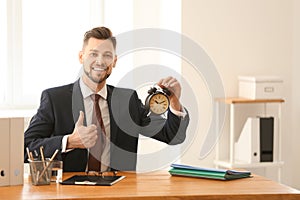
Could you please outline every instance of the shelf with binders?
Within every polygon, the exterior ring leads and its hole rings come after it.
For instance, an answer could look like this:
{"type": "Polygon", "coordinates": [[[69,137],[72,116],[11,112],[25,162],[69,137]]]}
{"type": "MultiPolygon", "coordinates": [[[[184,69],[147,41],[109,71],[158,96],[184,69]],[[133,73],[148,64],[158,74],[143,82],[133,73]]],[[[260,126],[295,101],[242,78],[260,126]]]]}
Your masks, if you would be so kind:
{"type": "MultiPolygon", "coordinates": [[[[217,144],[216,147],[216,157],[214,163],[217,168],[241,168],[245,169],[254,168],[258,168],[277,167],[277,180],[281,182],[281,168],[284,163],[281,157],[281,106],[284,101],[283,99],[256,99],[234,98],[228,98],[224,99],[216,99],[216,113],[218,117],[220,104],[223,104],[228,114],[229,119],[225,125],[224,134],[217,144]],[[273,119],[272,142],[272,157],[265,160],[254,157],[249,148],[253,148],[247,142],[248,139],[257,140],[259,144],[259,139],[253,137],[253,135],[249,134],[245,137],[242,133],[244,130],[249,118],[255,121],[258,118],[273,119]],[[239,160],[237,152],[237,143],[240,142],[241,138],[244,139],[245,146],[243,143],[238,152],[243,156],[249,156],[249,159],[239,160]],[[244,152],[240,152],[242,149],[244,152]]],[[[258,157],[262,158],[262,154],[258,153],[258,157]]],[[[216,130],[220,130],[220,127],[216,127],[216,130]]],[[[261,130],[257,130],[258,133],[261,130]]],[[[217,122],[216,124],[220,126],[217,122]]]]}

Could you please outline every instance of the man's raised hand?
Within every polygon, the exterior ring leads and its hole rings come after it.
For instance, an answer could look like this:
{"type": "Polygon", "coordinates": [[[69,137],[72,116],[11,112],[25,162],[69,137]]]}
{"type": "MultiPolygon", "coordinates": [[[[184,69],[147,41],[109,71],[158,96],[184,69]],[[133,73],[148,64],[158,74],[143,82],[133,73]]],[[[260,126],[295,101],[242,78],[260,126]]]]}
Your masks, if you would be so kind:
{"type": "Polygon", "coordinates": [[[73,133],[68,136],[67,147],[67,149],[82,148],[90,148],[94,146],[96,142],[97,138],[97,129],[96,125],[93,124],[88,126],[84,126],[83,121],[84,123],[84,114],[81,110],[77,121],[74,128],[73,133]]]}

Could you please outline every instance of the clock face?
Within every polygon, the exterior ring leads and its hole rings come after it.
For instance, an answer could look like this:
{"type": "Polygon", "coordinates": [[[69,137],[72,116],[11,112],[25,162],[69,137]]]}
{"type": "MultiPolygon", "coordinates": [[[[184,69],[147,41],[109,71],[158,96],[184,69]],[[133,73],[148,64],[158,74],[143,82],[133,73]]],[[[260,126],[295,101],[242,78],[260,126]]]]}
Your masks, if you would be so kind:
{"type": "Polygon", "coordinates": [[[152,96],[149,101],[150,109],[153,113],[157,114],[161,114],[167,111],[167,110],[169,106],[169,100],[165,95],[161,93],[157,93],[152,96]]]}

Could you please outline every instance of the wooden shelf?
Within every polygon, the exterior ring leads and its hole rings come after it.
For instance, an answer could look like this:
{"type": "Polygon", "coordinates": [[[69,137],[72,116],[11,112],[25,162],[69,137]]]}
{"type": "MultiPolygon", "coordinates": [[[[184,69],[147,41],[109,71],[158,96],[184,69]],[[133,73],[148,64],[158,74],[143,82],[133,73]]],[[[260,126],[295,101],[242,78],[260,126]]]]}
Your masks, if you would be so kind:
{"type": "MultiPolygon", "coordinates": [[[[276,167],[278,168],[277,173],[278,181],[281,182],[281,168],[283,164],[281,157],[281,127],[280,123],[281,119],[281,104],[285,102],[284,99],[252,99],[233,97],[229,97],[231,98],[216,99],[216,104],[224,104],[229,107],[229,133],[228,137],[229,141],[229,155],[224,158],[220,158],[220,153],[219,144],[216,145],[216,154],[215,163],[216,167],[233,168],[257,168],[276,167]],[[269,116],[269,113],[267,109],[267,104],[276,103],[277,109],[276,113],[273,113],[274,117],[277,117],[276,127],[277,131],[274,132],[273,149],[273,156],[274,162],[244,163],[240,162],[235,159],[235,146],[237,135],[240,134],[243,122],[249,117],[255,116],[256,113],[260,113],[254,109],[250,111],[248,110],[248,114],[238,115],[238,111],[244,110],[244,106],[238,106],[242,104],[246,106],[252,104],[259,104],[259,103],[263,104],[263,107],[259,105],[261,112],[263,111],[264,116],[269,116]]],[[[218,118],[218,109],[217,111],[217,120],[218,118]]]]}
{"type": "Polygon", "coordinates": [[[231,163],[228,161],[218,160],[216,160],[214,161],[215,165],[220,166],[226,168],[232,169],[233,168],[239,168],[243,169],[248,168],[252,168],[269,167],[279,167],[283,165],[284,163],[283,161],[275,162],[265,162],[253,163],[249,163],[237,162],[231,163]]]}
{"type": "Polygon", "coordinates": [[[282,103],[286,101],[283,99],[252,99],[242,98],[232,97],[228,97],[230,98],[221,99],[217,99],[218,102],[223,102],[227,104],[240,104],[238,103],[242,104],[245,103],[243,104],[252,103],[282,103]]]}

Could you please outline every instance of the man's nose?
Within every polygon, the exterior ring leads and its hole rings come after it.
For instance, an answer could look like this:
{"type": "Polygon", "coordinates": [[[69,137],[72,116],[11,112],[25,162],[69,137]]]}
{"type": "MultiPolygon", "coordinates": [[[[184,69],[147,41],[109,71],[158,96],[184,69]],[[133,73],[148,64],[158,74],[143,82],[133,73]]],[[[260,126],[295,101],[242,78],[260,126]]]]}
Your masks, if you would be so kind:
{"type": "Polygon", "coordinates": [[[96,59],[96,64],[101,65],[103,63],[102,60],[101,56],[98,56],[96,59]]]}

